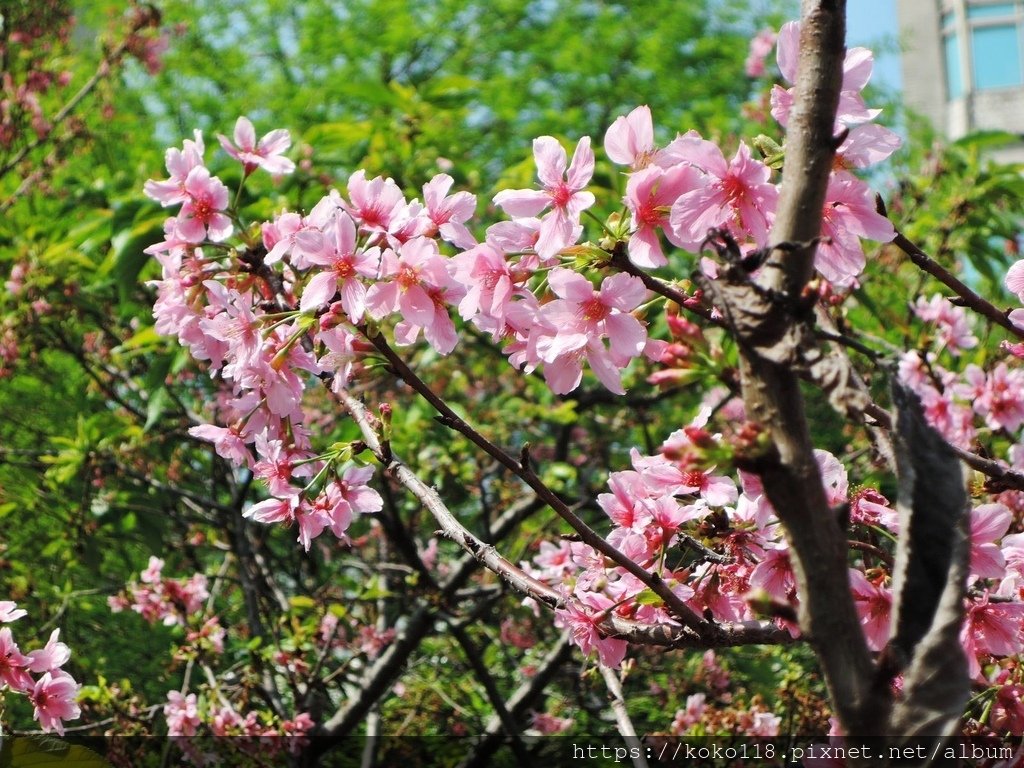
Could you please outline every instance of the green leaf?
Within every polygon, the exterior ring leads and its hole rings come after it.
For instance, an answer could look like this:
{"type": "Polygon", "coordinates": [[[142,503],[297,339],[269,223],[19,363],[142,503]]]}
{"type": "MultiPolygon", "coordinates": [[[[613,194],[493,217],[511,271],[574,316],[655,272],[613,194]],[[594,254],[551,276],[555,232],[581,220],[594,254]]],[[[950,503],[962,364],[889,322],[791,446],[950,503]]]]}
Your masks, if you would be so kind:
{"type": "Polygon", "coordinates": [[[163,225],[166,215],[148,217],[126,229],[116,232],[111,240],[111,252],[107,263],[111,265],[111,271],[117,283],[122,302],[127,301],[136,286],[140,272],[151,257],[143,252],[145,248],[160,241],[163,236],[163,225]]]}
{"type": "Polygon", "coordinates": [[[999,147],[1014,142],[1018,141],[1018,135],[1004,131],[979,131],[967,135],[952,143],[951,146],[961,148],[968,148],[989,149],[999,147]]]}
{"type": "Polygon", "coordinates": [[[152,392],[147,404],[146,415],[146,420],[143,429],[144,432],[149,432],[152,427],[157,424],[163,414],[171,402],[171,399],[166,387],[162,387],[157,390],[152,392]]]}
{"type": "Polygon", "coordinates": [[[650,588],[646,588],[635,597],[636,602],[640,605],[651,606],[657,606],[662,604],[663,600],[650,588]]]}

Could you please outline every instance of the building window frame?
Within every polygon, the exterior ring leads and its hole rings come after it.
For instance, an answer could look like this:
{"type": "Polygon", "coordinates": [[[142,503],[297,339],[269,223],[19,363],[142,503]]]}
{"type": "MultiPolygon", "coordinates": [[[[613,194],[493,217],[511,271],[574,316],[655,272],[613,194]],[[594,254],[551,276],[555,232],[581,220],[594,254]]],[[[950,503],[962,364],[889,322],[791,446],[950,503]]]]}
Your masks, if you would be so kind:
{"type": "Polygon", "coordinates": [[[959,0],[954,2],[940,2],[939,15],[945,73],[946,92],[949,99],[955,100],[976,92],[987,92],[1024,87],[1024,2],[1020,0],[959,0]],[[1006,51],[1009,46],[1010,58],[999,58],[998,50],[1006,51]],[[986,45],[978,45],[981,37],[987,37],[986,45]],[[999,70],[1008,61],[1005,72],[999,70]]]}

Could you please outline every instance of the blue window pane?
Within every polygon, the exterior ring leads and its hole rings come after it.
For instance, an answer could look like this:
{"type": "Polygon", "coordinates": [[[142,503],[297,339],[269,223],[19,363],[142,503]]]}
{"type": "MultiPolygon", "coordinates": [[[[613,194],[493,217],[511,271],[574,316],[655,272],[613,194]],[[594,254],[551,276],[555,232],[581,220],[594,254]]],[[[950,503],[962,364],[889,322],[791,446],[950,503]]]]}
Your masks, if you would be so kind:
{"type": "Polygon", "coordinates": [[[959,50],[958,39],[956,35],[948,35],[945,39],[945,64],[948,93],[949,98],[953,99],[960,98],[963,94],[963,85],[961,77],[960,54],[959,50]]]}
{"type": "Polygon", "coordinates": [[[975,88],[982,89],[1016,86],[1022,84],[1019,36],[1016,26],[1011,25],[974,28],[971,33],[972,54],[975,88]]]}
{"type": "Polygon", "coordinates": [[[991,5],[976,5],[967,7],[967,19],[987,18],[1002,16],[1012,16],[1015,11],[1015,3],[999,3],[991,5]]]}

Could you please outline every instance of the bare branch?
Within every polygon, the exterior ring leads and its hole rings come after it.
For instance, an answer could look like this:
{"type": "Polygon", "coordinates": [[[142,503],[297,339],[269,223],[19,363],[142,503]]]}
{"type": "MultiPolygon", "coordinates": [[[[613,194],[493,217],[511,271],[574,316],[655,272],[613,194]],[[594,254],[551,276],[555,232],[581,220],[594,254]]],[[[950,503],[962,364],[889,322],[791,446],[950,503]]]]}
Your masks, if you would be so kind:
{"type": "Polygon", "coordinates": [[[519,727],[508,709],[496,683],[484,663],[482,655],[462,626],[456,623],[449,623],[449,628],[456,640],[463,650],[467,661],[484,689],[489,701],[509,739],[512,750],[520,764],[524,768],[532,763],[526,747],[522,740],[519,727]]]}
{"type": "MultiPolygon", "coordinates": [[[[571,656],[572,645],[568,635],[563,635],[539,665],[537,672],[512,693],[508,699],[507,706],[511,715],[516,718],[521,718],[540,696],[562,666],[571,656]]],[[[482,768],[490,764],[490,757],[501,744],[502,722],[495,716],[488,723],[482,738],[470,756],[460,764],[457,768],[482,768]]]]}
{"type": "Polygon", "coordinates": [[[644,751],[628,713],[620,680],[615,671],[603,665],[598,665],[611,697],[611,707],[613,711],[618,729],[632,755],[633,764],[635,768],[648,768],[648,764],[644,755],[644,751]]]}
{"type": "MultiPolygon", "coordinates": [[[[668,609],[688,627],[711,635],[718,631],[716,627],[700,617],[679,598],[658,574],[651,573],[611,545],[591,528],[560,498],[544,483],[531,467],[527,466],[488,440],[456,414],[439,396],[434,393],[394,351],[380,333],[371,334],[364,326],[359,328],[389,362],[399,376],[433,406],[441,416],[442,423],[468,438],[471,442],[520,478],[580,535],[582,541],[637,578],[663,600],[668,609]]],[[[507,573],[524,584],[528,584],[514,573],[520,569],[514,567],[507,573]]],[[[495,554],[484,551],[483,555],[496,564],[495,554]]],[[[474,548],[473,537],[463,543],[474,548]]],[[[397,466],[394,471],[403,473],[401,466],[397,466]]]]}
{"type": "Polygon", "coordinates": [[[963,304],[1020,339],[1024,339],[1024,329],[1019,328],[1010,321],[1006,311],[1002,311],[976,293],[954,275],[939,264],[899,231],[892,242],[907,255],[916,266],[937,279],[959,296],[963,304]]]}

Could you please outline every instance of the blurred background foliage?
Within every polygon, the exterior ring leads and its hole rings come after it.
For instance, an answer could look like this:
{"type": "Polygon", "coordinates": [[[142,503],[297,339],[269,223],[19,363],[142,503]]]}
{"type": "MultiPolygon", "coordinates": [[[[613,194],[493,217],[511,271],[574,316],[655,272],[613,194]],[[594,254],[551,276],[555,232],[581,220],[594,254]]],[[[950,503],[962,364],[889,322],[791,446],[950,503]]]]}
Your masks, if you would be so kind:
{"type": "MultiPolygon", "coordinates": [[[[39,94],[42,113],[53,117],[83,85],[91,90],[44,142],[28,127],[0,149],[0,273],[9,285],[0,298],[0,596],[22,603],[39,635],[58,624],[74,652],[71,671],[86,684],[107,680],[91,692],[106,714],[132,695],[154,705],[180,684],[181,668],[170,659],[171,633],[128,614],[110,615],[105,602],[155,555],[167,558],[169,574],[212,573],[241,536],[252,542],[290,597],[312,597],[262,629],[268,643],[309,635],[328,602],[385,627],[425,597],[416,584],[381,576],[381,589],[368,589],[366,569],[330,544],[303,554],[288,531],[244,524],[238,512],[262,493],[186,433],[213,395],[208,376],[151,326],[152,291],[145,283],[160,271],[142,249],[162,238],[163,210],[140,194],[145,178],[163,178],[163,150],[203,129],[210,166],[237,184],[214,135],[231,133],[237,115],[251,117],[259,135],[276,126],[291,130],[299,172],[278,182],[253,179],[243,201],[252,219],[289,206],[308,208],[357,168],[391,176],[413,197],[434,174],[445,170],[478,195],[480,214],[495,190],[532,184],[531,140],[546,133],[572,143],[585,134],[599,142],[611,120],[642,102],[651,105],[661,141],[692,128],[730,148],[760,132],[777,133],[765,120],[764,84],[743,76],[749,38],[795,13],[793,2],[727,0],[614,2],[591,0],[346,0],[165,0],[155,3],[46,1],[57,23],[74,12],[67,39],[43,39],[38,50],[12,43],[9,32],[44,5],[27,0],[1,0],[6,68],[17,82],[43,62],[71,79],[39,94]]],[[[592,380],[567,398],[553,395],[539,378],[516,374],[489,341],[467,336],[450,358],[440,359],[427,348],[412,353],[428,381],[500,445],[531,443],[547,481],[603,528],[595,501],[609,470],[624,467],[632,444],[650,450],[693,417],[701,392],[697,385],[658,392],[636,370],[627,398],[609,396],[592,380]]],[[[1018,170],[991,166],[977,140],[942,148],[918,128],[884,184],[894,219],[946,266],[969,265],[981,288],[997,297],[1017,232],[1021,182],[1018,170]]],[[[522,490],[441,425],[399,382],[369,375],[359,386],[396,407],[394,442],[478,535],[522,490]]],[[[387,722],[410,733],[445,733],[449,720],[484,724],[491,713],[449,637],[439,630],[421,645],[402,680],[406,692],[383,707],[387,722]]],[[[896,349],[909,344],[907,301],[930,288],[894,251],[883,249],[870,260],[862,291],[843,307],[849,319],[896,349]],[[896,272],[907,279],[871,279],[896,272]]],[[[749,649],[726,655],[745,681],[740,700],[791,690],[797,728],[822,726],[821,687],[801,649],[749,649]]],[[[638,729],[667,730],[666,718],[699,686],[699,654],[642,652],[643,674],[626,680],[638,729]]],[[[503,694],[511,692],[532,658],[501,640],[501,621],[510,617],[531,628],[543,649],[557,635],[547,614],[535,619],[492,578],[480,577],[478,586],[497,594],[467,630],[485,651],[503,694]]],[[[549,700],[551,711],[575,716],[580,734],[598,730],[607,706],[581,686],[572,663],[549,700]]],[[[532,516],[505,552],[511,560],[529,559],[540,540],[563,532],[551,514],[532,516]]],[[[815,426],[822,444],[842,457],[859,433],[836,420],[823,402],[815,426]]],[[[392,508],[422,547],[435,529],[425,512],[399,493],[392,508]]],[[[359,558],[386,562],[395,556],[365,519],[352,530],[359,558]]],[[[224,590],[226,622],[259,636],[232,581],[224,590]]],[[[601,160],[595,181],[613,207],[624,182],[601,160]]],[[[323,440],[355,438],[352,426],[334,417],[324,401],[323,440]]],[[[729,350],[694,381],[728,377],[729,350]]],[[[878,482],[872,463],[864,457],[852,482],[878,482]]],[[[256,663],[260,649],[238,650],[237,664],[256,663]]],[[[680,278],[694,268],[690,257],[672,262],[680,278]]],[[[455,546],[440,542],[442,559],[455,556],[455,546]]]]}

